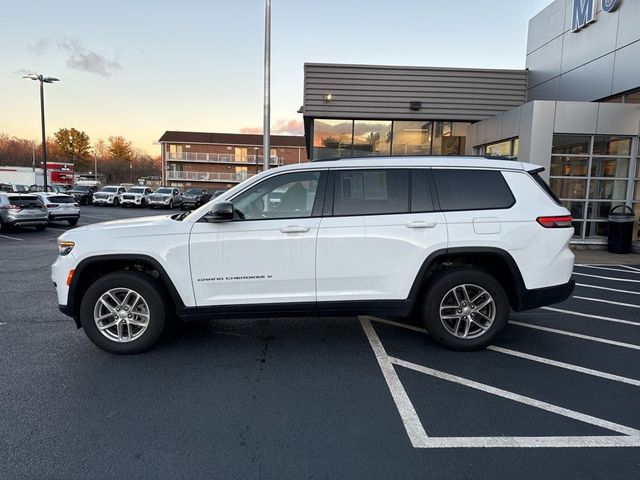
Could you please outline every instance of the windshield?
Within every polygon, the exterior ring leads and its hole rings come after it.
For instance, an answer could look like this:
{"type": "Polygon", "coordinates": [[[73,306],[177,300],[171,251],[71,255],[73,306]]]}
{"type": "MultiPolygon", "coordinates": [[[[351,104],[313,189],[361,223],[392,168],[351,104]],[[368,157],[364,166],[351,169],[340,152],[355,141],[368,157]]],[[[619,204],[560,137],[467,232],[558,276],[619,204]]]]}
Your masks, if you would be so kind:
{"type": "Polygon", "coordinates": [[[130,188],[127,193],[144,193],[145,188],[144,190],[144,188],[133,187],[135,188],[130,188]]]}
{"type": "Polygon", "coordinates": [[[73,190],[83,192],[88,191],[92,188],[89,186],[79,185],[75,185],[74,187],[73,185],[73,190]]]}
{"type": "Polygon", "coordinates": [[[159,188],[153,193],[164,194],[171,194],[172,192],[172,190],[168,188],[159,188]]]}
{"type": "Polygon", "coordinates": [[[203,194],[203,191],[199,189],[190,189],[185,192],[186,195],[199,195],[203,194]]]}
{"type": "Polygon", "coordinates": [[[117,192],[117,187],[106,187],[102,189],[101,192],[113,193],[117,192]]]}

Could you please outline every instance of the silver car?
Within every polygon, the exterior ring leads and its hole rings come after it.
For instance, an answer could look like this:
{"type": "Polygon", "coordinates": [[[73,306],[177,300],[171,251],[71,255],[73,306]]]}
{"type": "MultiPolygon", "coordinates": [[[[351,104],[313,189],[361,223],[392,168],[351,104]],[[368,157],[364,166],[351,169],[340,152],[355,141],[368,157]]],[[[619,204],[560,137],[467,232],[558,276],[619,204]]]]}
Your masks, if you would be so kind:
{"type": "Polygon", "coordinates": [[[0,193],[0,232],[15,226],[33,226],[38,230],[44,230],[48,222],[48,213],[47,209],[43,203],[36,195],[24,194],[0,193]]]}
{"type": "Polygon", "coordinates": [[[48,193],[41,192],[33,194],[41,199],[48,211],[49,222],[67,221],[69,225],[73,226],[78,223],[80,216],[80,207],[74,197],[70,195],[57,193],[48,193]]]}
{"type": "Polygon", "coordinates": [[[149,203],[150,208],[161,207],[172,208],[177,207],[182,205],[182,197],[178,188],[172,187],[160,187],[149,196],[149,203]]]}

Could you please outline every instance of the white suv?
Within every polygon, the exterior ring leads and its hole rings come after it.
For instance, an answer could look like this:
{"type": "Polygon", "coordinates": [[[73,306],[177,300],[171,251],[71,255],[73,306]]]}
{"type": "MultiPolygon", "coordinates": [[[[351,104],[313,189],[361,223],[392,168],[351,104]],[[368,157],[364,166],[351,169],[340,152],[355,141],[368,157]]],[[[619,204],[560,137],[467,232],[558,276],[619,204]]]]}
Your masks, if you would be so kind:
{"type": "Polygon", "coordinates": [[[97,192],[93,194],[93,203],[95,206],[104,205],[109,205],[117,207],[121,201],[121,195],[127,192],[126,187],[122,186],[104,186],[97,192]]]}
{"type": "Polygon", "coordinates": [[[561,206],[539,175],[542,168],[521,162],[461,157],[382,157],[305,163],[269,170],[245,181],[191,213],[114,221],[77,228],[59,237],[59,256],[51,268],[61,310],[75,320],[97,346],[114,353],[135,353],[151,348],[173,316],[184,320],[221,317],[373,314],[420,318],[436,341],[453,349],[470,350],[486,347],[506,326],[511,308],[517,311],[563,301],[571,294],[574,257],[568,247],[573,231],[569,210],[561,206]]]}
{"type": "Polygon", "coordinates": [[[137,187],[130,187],[126,192],[121,195],[121,203],[122,207],[133,206],[138,206],[143,207],[147,206],[149,202],[149,198],[152,193],[151,188],[142,186],[137,187]]]}

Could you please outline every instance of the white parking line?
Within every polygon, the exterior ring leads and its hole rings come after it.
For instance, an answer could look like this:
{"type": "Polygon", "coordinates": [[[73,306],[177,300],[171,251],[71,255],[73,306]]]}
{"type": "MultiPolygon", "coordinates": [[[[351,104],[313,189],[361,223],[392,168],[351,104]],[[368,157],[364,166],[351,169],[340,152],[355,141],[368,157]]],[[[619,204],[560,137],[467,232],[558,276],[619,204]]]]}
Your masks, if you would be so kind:
{"type": "MultiPolygon", "coordinates": [[[[578,312],[550,307],[540,307],[541,309],[549,311],[571,315],[597,319],[600,320],[636,326],[640,326],[640,322],[636,322],[625,320],[618,319],[596,315],[578,312]]],[[[576,298],[583,298],[589,300],[591,300],[585,297],[573,297],[576,298]]]]}
{"type": "Polygon", "coordinates": [[[1,238],[3,238],[19,241],[23,241],[23,239],[19,238],[12,237],[4,235],[0,235],[1,238]]]}
{"type": "Polygon", "coordinates": [[[361,317],[360,321],[381,369],[413,447],[418,448],[548,448],[620,447],[640,447],[640,431],[629,427],[561,407],[528,397],[419,365],[396,358],[388,356],[368,317],[361,317]],[[435,377],[563,416],[588,424],[621,433],[626,436],[610,436],[506,437],[428,437],[422,424],[394,369],[393,364],[435,377]]]}
{"type": "Polygon", "coordinates": [[[55,228],[49,227],[48,226],[47,230],[50,230],[62,232],[66,232],[69,230],[55,228]]]}
{"type": "MultiPolygon", "coordinates": [[[[636,386],[640,386],[640,380],[630,378],[612,374],[597,370],[587,368],[538,356],[527,354],[523,352],[513,350],[491,345],[486,349],[493,351],[525,359],[532,361],[586,374],[636,386]]],[[[389,320],[372,317],[371,319],[376,322],[398,327],[422,333],[428,335],[428,331],[422,328],[410,325],[400,323],[389,320]]]]}
{"type": "Polygon", "coordinates": [[[514,393],[495,387],[420,365],[393,357],[389,357],[389,361],[393,364],[429,375],[444,380],[466,386],[470,388],[488,393],[520,403],[599,427],[627,435],[638,437],[638,441],[640,441],[640,430],[615,423],[558,406],[526,396],[514,393]]]}
{"type": "Polygon", "coordinates": [[[628,294],[640,295],[640,292],[624,290],[607,287],[605,287],[593,285],[588,284],[576,283],[576,286],[598,289],[609,291],[611,291],[628,294]]]}
{"type": "Polygon", "coordinates": [[[596,298],[592,298],[579,296],[574,296],[571,298],[573,298],[590,301],[605,303],[617,305],[626,307],[635,308],[640,308],[640,305],[614,301],[596,298]]]}
{"type": "Polygon", "coordinates": [[[618,265],[621,267],[625,267],[623,268],[629,269],[635,272],[640,272],[640,269],[627,265],[618,265]]]}
{"type": "Polygon", "coordinates": [[[633,273],[640,274],[640,271],[631,271],[623,269],[606,267],[589,265],[579,264],[581,265],[575,265],[575,267],[580,267],[585,268],[596,269],[612,271],[627,273],[633,273]]]}
{"type": "Polygon", "coordinates": [[[414,448],[418,448],[422,446],[425,439],[428,437],[416,412],[408,396],[393,367],[385,350],[368,318],[360,317],[362,327],[370,343],[381,370],[403,422],[405,429],[414,448]]]}
{"type": "Polygon", "coordinates": [[[600,338],[562,330],[530,324],[512,320],[508,323],[519,326],[567,336],[611,345],[636,350],[640,350],[640,345],[631,344],[607,339],[600,338]]]}
{"type": "Polygon", "coordinates": [[[590,274],[580,273],[574,271],[572,275],[577,275],[595,278],[597,278],[616,281],[627,282],[640,283],[640,280],[629,279],[625,279],[616,277],[609,277],[590,274]]]}

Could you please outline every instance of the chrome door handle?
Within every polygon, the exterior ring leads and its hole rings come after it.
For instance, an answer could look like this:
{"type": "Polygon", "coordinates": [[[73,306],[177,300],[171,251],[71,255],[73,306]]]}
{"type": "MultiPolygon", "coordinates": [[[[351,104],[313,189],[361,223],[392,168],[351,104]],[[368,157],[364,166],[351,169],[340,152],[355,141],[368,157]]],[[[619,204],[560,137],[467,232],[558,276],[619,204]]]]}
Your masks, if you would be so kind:
{"type": "Polygon", "coordinates": [[[408,228],[434,228],[437,224],[436,222],[418,221],[412,221],[414,222],[407,223],[406,226],[408,228]]]}
{"type": "Polygon", "coordinates": [[[280,228],[281,233],[304,233],[309,231],[310,227],[297,226],[293,225],[295,226],[288,226],[280,228]]]}

